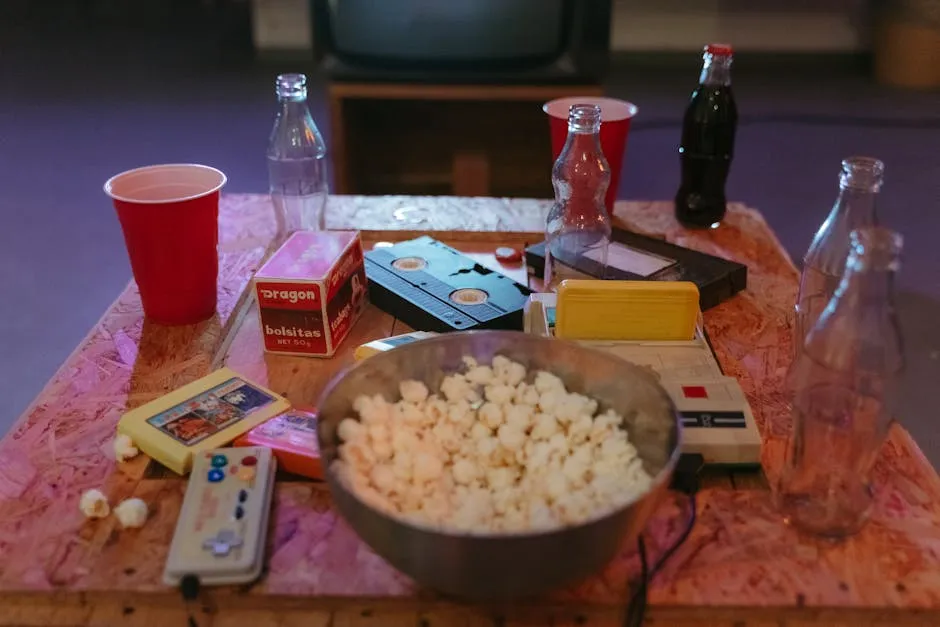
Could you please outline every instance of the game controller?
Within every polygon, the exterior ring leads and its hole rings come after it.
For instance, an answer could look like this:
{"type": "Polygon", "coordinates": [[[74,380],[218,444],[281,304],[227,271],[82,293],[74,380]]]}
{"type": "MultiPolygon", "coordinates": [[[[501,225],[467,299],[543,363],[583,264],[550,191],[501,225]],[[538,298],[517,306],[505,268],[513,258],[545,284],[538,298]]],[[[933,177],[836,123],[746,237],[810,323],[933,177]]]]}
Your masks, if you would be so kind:
{"type": "Polygon", "coordinates": [[[271,449],[263,447],[221,448],[195,455],[188,485],[170,548],[163,576],[164,582],[169,585],[178,585],[184,577],[195,577],[204,585],[247,583],[259,578],[263,565],[265,541],[274,487],[276,464],[271,449]]]}

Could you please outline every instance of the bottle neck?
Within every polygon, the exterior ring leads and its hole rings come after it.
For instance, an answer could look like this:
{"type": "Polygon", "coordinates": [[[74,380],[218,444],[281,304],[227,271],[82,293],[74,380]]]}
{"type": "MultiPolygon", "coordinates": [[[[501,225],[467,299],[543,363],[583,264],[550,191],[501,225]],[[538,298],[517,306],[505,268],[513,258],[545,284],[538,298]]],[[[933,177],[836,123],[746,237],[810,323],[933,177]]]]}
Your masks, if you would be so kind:
{"type": "Polygon", "coordinates": [[[575,129],[573,126],[569,126],[569,133],[562,154],[573,155],[571,154],[602,153],[599,136],[599,130],[586,129],[575,129]]]}
{"type": "Polygon", "coordinates": [[[835,213],[839,218],[849,224],[866,225],[873,224],[877,221],[876,204],[878,192],[873,190],[854,187],[843,184],[840,188],[840,193],[835,206],[835,213]]]}
{"type": "Polygon", "coordinates": [[[298,99],[279,99],[280,109],[278,117],[294,120],[302,120],[310,113],[305,99],[302,98],[298,99]]]}
{"type": "Polygon", "coordinates": [[[556,198],[556,202],[576,204],[584,209],[587,204],[600,208],[604,212],[604,197],[610,182],[610,168],[601,148],[598,131],[570,129],[569,133],[564,147],[553,167],[552,178],[556,198]]]}
{"type": "Polygon", "coordinates": [[[704,56],[704,62],[699,81],[701,85],[716,86],[731,86],[731,72],[732,56],[717,56],[706,53],[704,56]]]}

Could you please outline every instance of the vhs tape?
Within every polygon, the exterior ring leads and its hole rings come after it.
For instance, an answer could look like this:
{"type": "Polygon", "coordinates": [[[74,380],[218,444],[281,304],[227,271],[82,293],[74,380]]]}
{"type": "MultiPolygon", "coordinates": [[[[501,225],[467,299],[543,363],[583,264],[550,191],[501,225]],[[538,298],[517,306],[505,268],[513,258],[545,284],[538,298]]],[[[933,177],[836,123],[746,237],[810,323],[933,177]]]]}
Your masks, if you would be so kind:
{"type": "MultiPolygon", "coordinates": [[[[743,264],[696,251],[647,236],[620,229],[613,228],[606,269],[603,276],[587,263],[582,268],[587,278],[602,278],[618,280],[685,281],[695,283],[699,290],[699,307],[704,311],[719,304],[747,288],[747,267],[743,264]]],[[[545,243],[541,242],[526,249],[525,256],[529,274],[541,278],[545,267],[545,243]]]]}
{"type": "Polygon", "coordinates": [[[484,266],[454,249],[428,236],[369,251],[365,255],[365,268],[369,286],[369,297],[373,304],[417,330],[443,332],[477,329],[523,330],[523,308],[532,290],[508,277],[484,266]]]}

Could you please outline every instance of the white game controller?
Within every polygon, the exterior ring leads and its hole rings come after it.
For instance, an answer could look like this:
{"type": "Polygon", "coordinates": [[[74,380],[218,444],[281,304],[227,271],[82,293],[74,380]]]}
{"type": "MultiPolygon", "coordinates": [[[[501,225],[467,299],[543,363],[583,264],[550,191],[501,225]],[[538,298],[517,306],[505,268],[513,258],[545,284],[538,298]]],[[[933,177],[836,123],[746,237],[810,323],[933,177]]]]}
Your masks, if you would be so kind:
{"type": "Polygon", "coordinates": [[[271,449],[263,447],[220,448],[195,455],[189,481],[163,575],[164,583],[177,586],[184,577],[195,577],[203,585],[246,583],[257,579],[262,571],[267,528],[273,493],[276,464],[271,449]]]}

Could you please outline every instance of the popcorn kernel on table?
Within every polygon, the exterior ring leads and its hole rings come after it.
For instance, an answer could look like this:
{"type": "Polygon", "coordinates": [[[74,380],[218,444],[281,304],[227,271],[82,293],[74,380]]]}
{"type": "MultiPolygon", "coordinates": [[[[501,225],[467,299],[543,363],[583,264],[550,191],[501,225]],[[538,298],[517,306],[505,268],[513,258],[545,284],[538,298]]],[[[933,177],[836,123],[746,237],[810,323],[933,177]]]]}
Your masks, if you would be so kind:
{"type": "Polygon", "coordinates": [[[122,462],[135,457],[140,453],[138,449],[131,438],[125,434],[117,434],[114,439],[112,444],[115,458],[118,462],[122,462]]]}
{"type": "Polygon", "coordinates": [[[106,497],[100,490],[94,489],[90,489],[83,493],[80,499],[79,507],[83,514],[88,518],[96,519],[107,517],[110,513],[110,506],[106,497]]]}
{"type": "Polygon", "coordinates": [[[123,528],[138,528],[144,525],[147,519],[149,513],[147,505],[142,499],[136,498],[130,498],[123,501],[114,508],[114,512],[123,528]]]}

